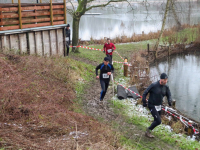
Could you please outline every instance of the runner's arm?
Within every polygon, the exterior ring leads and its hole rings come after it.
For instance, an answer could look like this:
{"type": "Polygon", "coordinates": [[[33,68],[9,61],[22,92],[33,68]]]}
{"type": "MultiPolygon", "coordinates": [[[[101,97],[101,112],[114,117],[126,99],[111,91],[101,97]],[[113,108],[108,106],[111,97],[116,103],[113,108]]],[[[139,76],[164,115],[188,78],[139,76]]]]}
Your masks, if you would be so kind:
{"type": "Polygon", "coordinates": [[[103,51],[105,53],[106,44],[104,44],[103,51]]]}
{"type": "Polygon", "coordinates": [[[142,98],[143,105],[145,103],[147,103],[146,98],[146,97],[150,91],[153,86],[153,84],[151,84],[144,92],[142,98]]]}
{"type": "Polygon", "coordinates": [[[101,64],[97,66],[96,69],[96,76],[98,76],[98,70],[100,69],[101,65],[101,64]]]}
{"type": "Polygon", "coordinates": [[[171,106],[172,101],[171,94],[169,87],[167,86],[166,96],[167,96],[169,106],[171,106]]]}
{"type": "Polygon", "coordinates": [[[113,52],[116,48],[114,44],[113,43],[112,47],[113,52]]]}

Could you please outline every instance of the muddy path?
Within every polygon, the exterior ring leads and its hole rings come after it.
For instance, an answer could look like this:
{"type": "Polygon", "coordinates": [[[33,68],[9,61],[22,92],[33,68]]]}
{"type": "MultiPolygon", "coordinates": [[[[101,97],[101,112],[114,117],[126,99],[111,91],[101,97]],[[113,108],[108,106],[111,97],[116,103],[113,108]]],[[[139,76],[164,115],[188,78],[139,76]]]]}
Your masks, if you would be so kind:
{"type": "MultiPolygon", "coordinates": [[[[106,94],[103,105],[99,105],[99,101],[101,88],[100,86],[99,80],[94,81],[90,83],[86,83],[88,88],[85,89],[85,93],[82,97],[85,112],[91,116],[101,121],[103,120],[104,123],[109,125],[113,127],[114,124],[118,124],[116,128],[113,130],[116,130],[123,134],[123,135],[137,145],[139,144],[141,149],[158,149],[167,150],[171,149],[175,150],[180,148],[177,148],[164,142],[159,138],[155,137],[154,139],[150,139],[144,136],[144,129],[141,127],[132,124],[125,121],[126,119],[123,115],[119,113],[115,113],[113,106],[113,103],[110,101],[113,95],[112,90],[112,82],[110,82],[110,85],[106,94]]],[[[83,61],[83,59],[77,58],[75,59],[81,61],[88,63],[88,61],[83,61]]],[[[92,63],[94,66],[99,65],[95,62],[89,62],[92,63]]],[[[95,79],[95,75],[94,73],[94,77],[95,79]]]]}

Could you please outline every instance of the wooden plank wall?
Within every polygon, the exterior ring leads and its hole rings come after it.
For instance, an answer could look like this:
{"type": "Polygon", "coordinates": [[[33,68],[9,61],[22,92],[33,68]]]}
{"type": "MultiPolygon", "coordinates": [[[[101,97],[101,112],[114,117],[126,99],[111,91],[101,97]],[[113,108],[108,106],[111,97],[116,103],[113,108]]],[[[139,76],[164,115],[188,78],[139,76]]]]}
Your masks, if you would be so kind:
{"type": "Polygon", "coordinates": [[[21,4],[21,7],[19,5],[17,4],[0,4],[0,31],[10,30],[19,29],[39,27],[46,26],[56,25],[65,24],[66,20],[66,16],[65,7],[64,3],[52,3],[52,5],[47,3],[44,4],[21,4]],[[21,8],[21,9],[21,13],[19,13],[19,8],[21,8]],[[21,21],[21,25],[20,27],[20,23],[21,21]],[[21,18],[20,15],[18,14],[21,14],[21,18]]]}
{"type": "Polygon", "coordinates": [[[59,56],[64,56],[65,42],[64,33],[65,29],[63,28],[58,28],[60,29],[55,29],[39,31],[34,31],[23,33],[18,33],[7,35],[0,35],[0,51],[4,53],[8,53],[9,51],[13,51],[17,54],[40,55],[38,56],[48,56],[46,57],[58,55],[59,56]]]}

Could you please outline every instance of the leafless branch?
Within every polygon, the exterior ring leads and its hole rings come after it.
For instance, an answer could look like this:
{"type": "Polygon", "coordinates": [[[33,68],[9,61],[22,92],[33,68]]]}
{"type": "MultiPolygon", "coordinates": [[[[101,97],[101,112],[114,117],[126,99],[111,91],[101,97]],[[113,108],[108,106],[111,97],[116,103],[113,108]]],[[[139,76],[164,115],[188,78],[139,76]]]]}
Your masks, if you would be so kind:
{"type": "Polygon", "coordinates": [[[67,9],[67,12],[71,15],[73,15],[74,11],[75,13],[75,8],[72,2],[70,1],[69,1],[72,6],[73,9],[67,9]]]}
{"type": "Polygon", "coordinates": [[[86,11],[93,9],[91,8],[104,7],[108,5],[113,2],[119,2],[128,1],[126,0],[110,0],[110,1],[104,4],[99,5],[95,5],[87,8],[86,11]]]}

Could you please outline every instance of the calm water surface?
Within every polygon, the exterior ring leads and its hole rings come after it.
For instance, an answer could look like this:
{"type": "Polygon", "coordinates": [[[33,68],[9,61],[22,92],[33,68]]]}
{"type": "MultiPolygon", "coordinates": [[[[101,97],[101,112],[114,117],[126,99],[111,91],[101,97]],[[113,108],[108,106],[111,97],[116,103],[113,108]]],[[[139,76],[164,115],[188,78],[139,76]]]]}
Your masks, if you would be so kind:
{"type": "MultiPolygon", "coordinates": [[[[93,9],[86,13],[103,13],[100,15],[86,15],[82,16],[80,23],[79,36],[82,40],[88,40],[92,37],[94,39],[100,39],[106,37],[114,38],[115,37],[125,35],[130,37],[134,34],[142,34],[143,30],[144,33],[155,32],[161,29],[164,9],[165,9],[165,4],[161,3],[151,3],[146,8],[143,3],[132,3],[133,11],[126,3],[122,4],[116,4],[114,8],[110,6],[103,8],[99,8],[93,9]]],[[[176,11],[181,24],[191,24],[191,25],[200,23],[200,2],[191,2],[191,7],[189,7],[189,3],[176,3],[176,11]]],[[[173,14],[170,12],[168,16],[166,24],[166,28],[170,28],[176,24],[173,14]]],[[[72,25],[72,19],[70,15],[67,16],[68,23],[72,25]]]]}
{"type": "Polygon", "coordinates": [[[155,81],[159,78],[159,74],[163,72],[167,73],[169,77],[168,82],[169,80],[168,84],[170,88],[172,96],[172,98],[176,100],[176,108],[182,112],[183,113],[199,122],[200,122],[200,54],[189,54],[187,55],[177,55],[170,58],[169,60],[161,62],[157,64],[152,65],[150,69],[150,73],[153,78],[154,75],[153,81],[155,81]]]}

